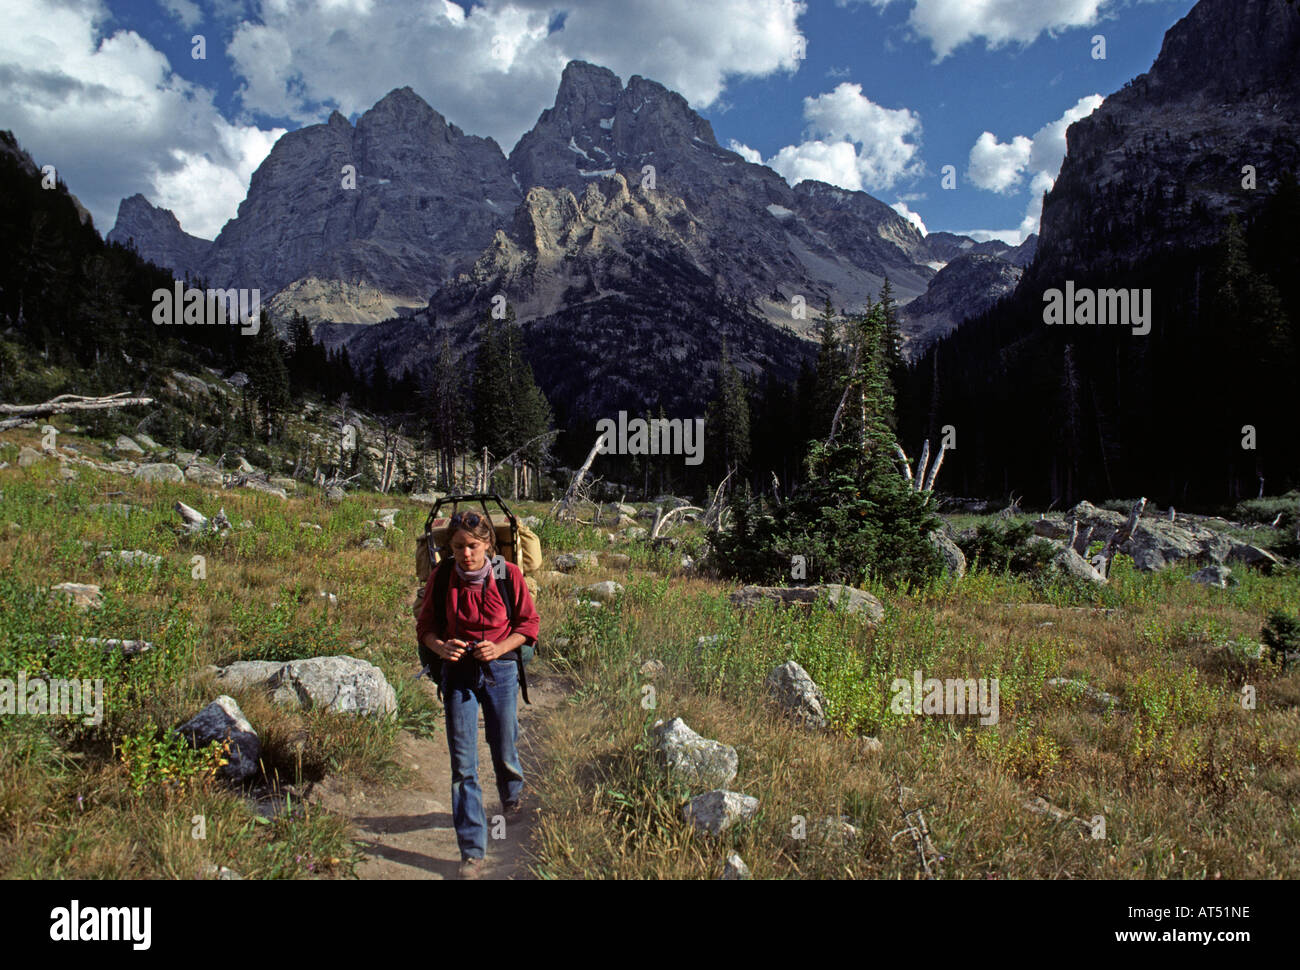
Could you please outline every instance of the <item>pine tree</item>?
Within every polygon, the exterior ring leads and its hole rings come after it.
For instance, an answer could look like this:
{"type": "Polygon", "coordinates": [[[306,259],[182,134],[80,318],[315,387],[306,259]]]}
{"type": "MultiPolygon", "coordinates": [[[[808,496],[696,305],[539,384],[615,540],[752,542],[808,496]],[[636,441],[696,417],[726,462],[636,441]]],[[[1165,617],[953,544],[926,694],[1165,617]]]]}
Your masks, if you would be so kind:
{"type": "Polygon", "coordinates": [[[710,454],[711,464],[719,478],[735,468],[737,479],[747,477],[751,452],[750,433],[750,410],[747,387],[738,369],[731,363],[724,338],[722,345],[713,398],[706,414],[706,446],[710,454]]]}

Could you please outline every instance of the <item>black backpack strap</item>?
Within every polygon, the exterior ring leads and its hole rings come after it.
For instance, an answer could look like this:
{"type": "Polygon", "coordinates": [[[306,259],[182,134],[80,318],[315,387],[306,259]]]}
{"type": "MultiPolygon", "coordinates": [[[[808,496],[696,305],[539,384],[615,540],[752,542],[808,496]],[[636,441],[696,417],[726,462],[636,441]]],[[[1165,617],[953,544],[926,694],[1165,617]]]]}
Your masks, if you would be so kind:
{"type": "MultiPolygon", "coordinates": [[[[513,606],[514,590],[512,575],[506,566],[503,558],[499,555],[493,558],[492,566],[498,592],[505,604],[509,623],[513,623],[513,606]]],[[[526,704],[530,704],[527,687],[525,667],[520,649],[516,649],[514,653],[518,669],[518,674],[522,695],[526,704]]]]}
{"type": "MultiPolygon", "coordinates": [[[[444,639],[447,628],[446,601],[450,580],[452,561],[447,559],[436,564],[429,580],[432,584],[432,593],[434,612],[434,633],[440,639],[444,639]]],[[[421,658],[430,668],[430,677],[436,682],[438,699],[442,701],[442,682],[443,660],[420,643],[421,658]]]]}

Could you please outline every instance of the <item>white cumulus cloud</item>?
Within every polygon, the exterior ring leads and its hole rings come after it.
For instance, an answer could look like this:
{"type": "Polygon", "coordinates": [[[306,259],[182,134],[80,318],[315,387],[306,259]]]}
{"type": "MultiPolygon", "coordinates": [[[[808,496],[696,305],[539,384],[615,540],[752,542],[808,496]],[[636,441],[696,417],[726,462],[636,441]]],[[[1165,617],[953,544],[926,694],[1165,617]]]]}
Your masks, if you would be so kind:
{"type": "Polygon", "coordinates": [[[1057,119],[1042,126],[1031,136],[1017,135],[1010,142],[1002,143],[991,133],[985,130],[977,139],[970,152],[968,177],[978,188],[1005,194],[1022,187],[1027,176],[1029,193],[1025,215],[1017,230],[984,231],[1000,233],[997,238],[1013,233],[1018,233],[1017,243],[1038,231],[1043,193],[1051,189],[1058,174],[1067,149],[1066,132],[1070,124],[1089,115],[1103,103],[1104,97],[1094,94],[1080,99],[1057,119]]]}
{"type": "Polygon", "coordinates": [[[920,175],[923,167],[918,155],[922,125],[918,114],[906,108],[890,109],[875,103],[863,94],[861,84],[844,82],[830,92],[805,98],[803,113],[808,125],[808,137],[801,144],[783,147],[766,163],[793,185],[804,179],[815,179],[852,190],[880,191],[891,188],[900,181],[920,175]]]}
{"type": "Polygon", "coordinates": [[[101,0],[0,0],[0,20],[8,25],[0,35],[0,82],[7,95],[0,103],[0,128],[9,128],[40,165],[51,164],[90,211],[101,234],[111,229],[120,199],[138,192],[173,209],[187,231],[205,237],[215,236],[246,194],[249,178],[284,129],[229,123],[213,103],[211,92],[176,75],[166,57],[135,31],[105,29],[112,14],[101,0]]]}
{"type": "Polygon", "coordinates": [[[995,48],[1014,43],[1028,45],[1044,33],[1052,35],[1063,30],[1094,25],[1107,10],[1118,5],[1119,0],[865,0],[880,9],[899,2],[911,3],[912,7],[907,23],[913,33],[930,44],[937,61],[941,61],[962,45],[978,38],[983,38],[987,47],[995,48]]]}

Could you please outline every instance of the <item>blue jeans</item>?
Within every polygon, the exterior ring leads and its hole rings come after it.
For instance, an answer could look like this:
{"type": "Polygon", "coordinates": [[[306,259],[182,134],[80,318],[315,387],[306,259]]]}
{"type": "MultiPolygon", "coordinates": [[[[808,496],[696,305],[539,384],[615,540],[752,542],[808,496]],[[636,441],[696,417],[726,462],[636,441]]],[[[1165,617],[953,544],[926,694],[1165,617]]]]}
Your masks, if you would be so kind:
{"type": "Polygon", "coordinates": [[[517,753],[518,724],[517,715],[518,671],[514,653],[486,664],[490,669],[485,677],[484,664],[469,660],[449,666],[442,685],[452,774],[452,815],[462,858],[482,858],[486,855],[487,826],[478,774],[478,707],[482,704],[487,741],[490,747],[498,793],[503,804],[519,800],[524,780],[517,753]]]}

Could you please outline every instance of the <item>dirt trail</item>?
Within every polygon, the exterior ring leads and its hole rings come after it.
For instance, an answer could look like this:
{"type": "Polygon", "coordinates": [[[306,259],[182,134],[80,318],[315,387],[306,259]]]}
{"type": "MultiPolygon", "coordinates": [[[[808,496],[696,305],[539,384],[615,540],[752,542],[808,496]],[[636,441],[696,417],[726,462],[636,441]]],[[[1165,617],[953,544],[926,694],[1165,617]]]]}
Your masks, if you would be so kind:
{"type": "MultiPolygon", "coordinates": [[[[366,858],[355,868],[360,879],[457,879],[460,859],[450,807],[451,789],[450,759],[444,734],[432,739],[417,737],[404,731],[399,736],[397,760],[415,775],[409,787],[372,794],[363,790],[344,794],[325,780],[312,793],[323,807],[350,816],[366,858]]],[[[519,699],[519,754],[525,779],[523,816],[506,824],[506,839],[491,839],[492,818],[501,812],[480,710],[479,725],[479,777],[489,829],[484,879],[530,879],[528,849],[537,806],[530,787],[538,764],[537,738],[542,720],[565,696],[561,681],[543,670],[529,670],[530,706],[519,699]]]]}

